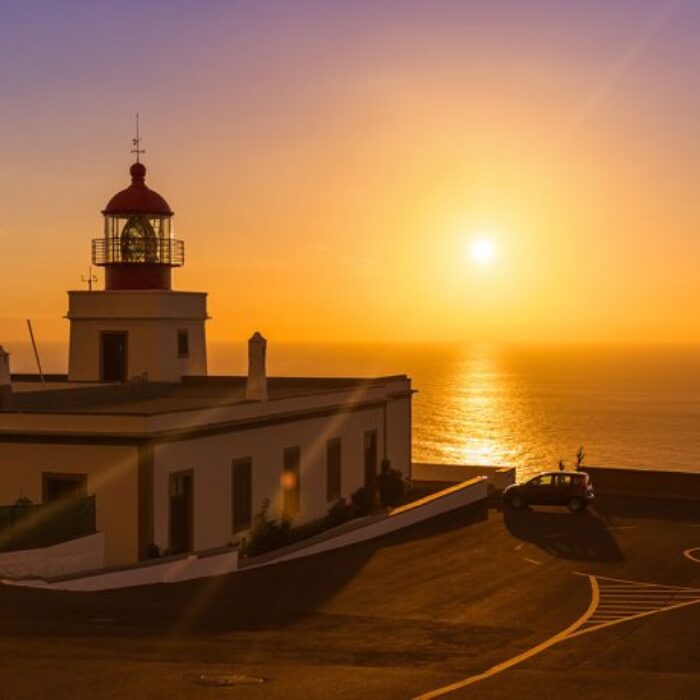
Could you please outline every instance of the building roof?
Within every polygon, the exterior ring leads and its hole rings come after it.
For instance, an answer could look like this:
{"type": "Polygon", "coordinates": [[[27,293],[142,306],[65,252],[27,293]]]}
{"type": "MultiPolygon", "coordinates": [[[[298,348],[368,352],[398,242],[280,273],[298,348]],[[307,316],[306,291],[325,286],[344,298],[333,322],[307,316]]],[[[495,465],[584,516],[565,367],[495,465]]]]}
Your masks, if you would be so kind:
{"type": "Polygon", "coordinates": [[[102,212],[106,215],[118,215],[149,214],[163,216],[171,216],[173,212],[167,202],[162,196],[145,185],[146,168],[142,163],[138,162],[132,165],[130,169],[132,184],[127,188],[119,192],[112,197],[102,212]]]}
{"type": "MultiPolygon", "coordinates": [[[[148,416],[185,411],[195,411],[251,403],[246,397],[246,376],[218,376],[184,377],[182,383],[174,384],[155,382],[127,384],[98,384],[69,382],[64,375],[51,375],[49,385],[44,389],[34,375],[13,375],[14,406],[11,410],[26,413],[51,413],[137,415],[148,416]]],[[[398,380],[406,380],[405,374],[388,377],[370,378],[276,377],[268,378],[268,401],[309,397],[330,393],[347,392],[362,394],[363,390],[380,387],[398,380]]]]}

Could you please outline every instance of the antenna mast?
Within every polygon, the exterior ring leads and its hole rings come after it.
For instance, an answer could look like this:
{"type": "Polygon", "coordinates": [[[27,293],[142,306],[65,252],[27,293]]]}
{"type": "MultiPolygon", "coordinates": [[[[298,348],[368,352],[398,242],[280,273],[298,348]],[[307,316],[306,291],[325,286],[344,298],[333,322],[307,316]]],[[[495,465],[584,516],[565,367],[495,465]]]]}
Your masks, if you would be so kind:
{"type": "Polygon", "coordinates": [[[92,265],[89,268],[89,274],[87,278],[85,276],[81,276],[81,280],[83,283],[87,283],[89,292],[93,290],[93,283],[96,283],[98,281],[97,277],[93,274],[92,269],[92,265]]]}

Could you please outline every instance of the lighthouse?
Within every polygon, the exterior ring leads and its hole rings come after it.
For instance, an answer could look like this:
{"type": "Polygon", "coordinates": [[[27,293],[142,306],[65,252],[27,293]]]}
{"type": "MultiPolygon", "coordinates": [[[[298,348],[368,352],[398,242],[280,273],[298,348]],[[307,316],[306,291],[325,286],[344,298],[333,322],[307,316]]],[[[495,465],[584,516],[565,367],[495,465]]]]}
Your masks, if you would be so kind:
{"type": "Polygon", "coordinates": [[[131,184],[111,198],[102,212],[104,223],[103,236],[92,240],[92,263],[104,268],[105,290],[68,291],[69,305],[67,317],[70,323],[69,381],[104,382],[151,381],[177,382],[185,375],[203,375],[207,374],[205,327],[207,318],[206,293],[172,290],[172,270],[185,264],[184,242],[174,237],[173,212],[165,198],[146,185],[147,168],[140,160],[139,138],[134,139],[136,160],[130,169],[131,184]]]}

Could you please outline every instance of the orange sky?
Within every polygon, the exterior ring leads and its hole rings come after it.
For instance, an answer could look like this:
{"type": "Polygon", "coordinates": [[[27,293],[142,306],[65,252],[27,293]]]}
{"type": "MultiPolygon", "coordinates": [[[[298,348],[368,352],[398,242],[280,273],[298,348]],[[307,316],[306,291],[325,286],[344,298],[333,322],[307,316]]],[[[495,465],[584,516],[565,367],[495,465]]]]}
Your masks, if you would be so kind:
{"type": "Polygon", "coordinates": [[[210,340],[242,339],[256,329],[278,340],[364,340],[700,342],[700,234],[700,139],[696,138],[700,109],[692,67],[699,59],[693,26],[700,27],[700,12],[687,4],[639,2],[592,8],[590,3],[535,2],[526,16],[520,3],[473,3],[470,15],[462,3],[402,4],[358,2],[353,8],[325,10],[317,3],[269,4],[264,11],[249,5],[173,3],[153,47],[157,1],[127,43],[140,51],[123,49],[129,18],[77,9],[57,17],[18,11],[0,29],[0,78],[4,129],[0,139],[0,236],[6,273],[0,279],[0,342],[27,338],[23,319],[31,317],[41,340],[67,338],[65,289],[78,288],[89,263],[90,239],[101,234],[100,211],[113,193],[127,184],[133,112],[141,110],[149,185],[165,196],[175,211],[175,234],[185,240],[187,265],[175,273],[175,288],[209,291],[210,340]],[[481,234],[493,240],[498,251],[492,265],[480,267],[468,255],[469,242],[481,234]],[[105,20],[115,36],[95,33],[105,20]]]}

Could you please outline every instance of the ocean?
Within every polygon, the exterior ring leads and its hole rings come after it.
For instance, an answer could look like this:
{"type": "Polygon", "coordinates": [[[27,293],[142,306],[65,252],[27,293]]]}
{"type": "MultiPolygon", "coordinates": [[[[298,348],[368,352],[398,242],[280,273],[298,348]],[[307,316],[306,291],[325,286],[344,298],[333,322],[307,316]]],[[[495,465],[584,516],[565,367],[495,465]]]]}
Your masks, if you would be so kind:
{"type": "MultiPolygon", "coordinates": [[[[270,343],[268,347],[269,374],[293,376],[372,376],[405,372],[412,378],[414,389],[413,451],[414,461],[516,466],[520,477],[545,469],[555,469],[560,458],[572,465],[577,449],[583,445],[587,464],[700,471],[700,346],[558,346],[390,344],[270,343]]],[[[246,372],[246,343],[213,343],[209,343],[209,371],[214,374],[246,372]]],[[[45,372],[66,372],[67,348],[61,343],[39,343],[45,372]]],[[[8,343],[13,372],[35,371],[34,359],[28,343],[8,343]]]]}

